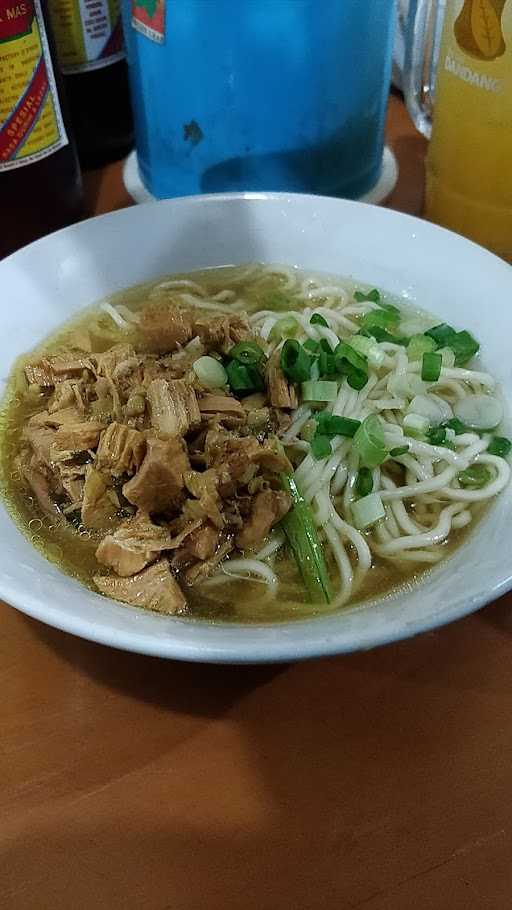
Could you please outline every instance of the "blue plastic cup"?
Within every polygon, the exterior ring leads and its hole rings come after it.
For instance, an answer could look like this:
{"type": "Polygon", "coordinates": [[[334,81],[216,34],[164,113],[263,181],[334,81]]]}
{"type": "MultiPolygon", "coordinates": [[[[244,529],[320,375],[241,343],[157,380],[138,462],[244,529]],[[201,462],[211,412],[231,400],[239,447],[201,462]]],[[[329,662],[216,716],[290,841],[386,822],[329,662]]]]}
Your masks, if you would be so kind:
{"type": "Polygon", "coordinates": [[[124,25],[135,118],[137,158],[141,179],[151,194],[158,198],[213,192],[253,190],[297,191],[356,198],[370,190],[378,181],[382,164],[385,113],[390,80],[394,23],[394,0],[140,0],[124,0],[124,25]]]}

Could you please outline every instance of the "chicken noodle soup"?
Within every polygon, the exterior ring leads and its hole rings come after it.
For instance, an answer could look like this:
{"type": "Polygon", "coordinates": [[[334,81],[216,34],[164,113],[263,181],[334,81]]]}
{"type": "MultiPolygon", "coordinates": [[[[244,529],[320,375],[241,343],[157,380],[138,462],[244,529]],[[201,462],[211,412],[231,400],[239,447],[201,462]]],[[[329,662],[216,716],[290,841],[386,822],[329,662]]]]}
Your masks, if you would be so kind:
{"type": "Polygon", "coordinates": [[[283,619],[359,603],[411,581],[448,554],[488,501],[503,490],[509,479],[509,440],[500,432],[503,410],[493,377],[477,363],[478,342],[470,333],[392,301],[375,288],[355,287],[340,279],[283,268],[249,265],[178,276],[126,291],[82,314],[17,363],[10,379],[3,414],[2,474],[4,495],[12,515],[44,554],[94,589],[121,602],[166,613],[254,621],[283,619]]]}

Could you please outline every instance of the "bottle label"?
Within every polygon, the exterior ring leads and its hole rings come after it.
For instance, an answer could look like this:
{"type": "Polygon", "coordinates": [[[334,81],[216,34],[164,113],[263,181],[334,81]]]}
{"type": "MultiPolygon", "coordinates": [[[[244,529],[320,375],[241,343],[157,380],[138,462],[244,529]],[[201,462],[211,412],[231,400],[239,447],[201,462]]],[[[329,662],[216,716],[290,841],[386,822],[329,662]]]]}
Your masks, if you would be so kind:
{"type": "Polygon", "coordinates": [[[58,51],[59,61],[64,75],[89,71],[110,65],[123,59],[125,55],[123,45],[120,5],[120,0],[53,0],[50,5],[52,20],[58,51]]]}
{"type": "Polygon", "coordinates": [[[67,144],[68,140],[62,118],[41,7],[40,0],[0,0],[0,173],[34,162],[50,155],[67,144]]]}
{"type": "Polygon", "coordinates": [[[159,44],[163,44],[165,37],[165,0],[132,0],[132,15],[131,19],[133,28],[140,33],[151,40],[159,44]]]}

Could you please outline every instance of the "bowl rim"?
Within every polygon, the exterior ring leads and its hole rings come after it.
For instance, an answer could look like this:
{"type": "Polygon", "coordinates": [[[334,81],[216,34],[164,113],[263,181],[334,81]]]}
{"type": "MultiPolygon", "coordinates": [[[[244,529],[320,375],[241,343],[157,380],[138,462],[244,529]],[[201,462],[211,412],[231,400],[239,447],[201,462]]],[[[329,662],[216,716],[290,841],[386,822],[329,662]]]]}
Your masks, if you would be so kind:
{"type": "MultiPolygon", "coordinates": [[[[164,620],[177,628],[178,622],[201,629],[204,635],[199,639],[174,638],[168,624],[166,631],[170,633],[163,637],[153,634],[138,633],[131,628],[127,631],[55,608],[29,589],[19,584],[10,584],[0,577],[0,593],[7,603],[29,616],[61,630],[88,640],[131,652],[195,662],[232,664],[285,662],[364,650],[407,638],[447,624],[469,614],[512,589],[512,574],[505,576],[493,585],[461,599],[438,615],[430,613],[416,620],[388,624],[379,628],[370,627],[363,637],[355,635],[347,637],[342,630],[321,634],[326,619],[333,619],[337,615],[332,613],[268,624],[218,623],[187,618],[153,616],[158,620],[164,620]],[[245,642],[221,643],[228,628],[251,630],[245,642]],[[293,629],[300,630],[301,634],[293,634],[293,629]],[[291,633],[275,635],[278,631],[291,633]]],[[[472,248],[474,254],[495,269],[511,270],[506,262],[472,241],[446,229],[409,214],[356,201],[299,193],[248,191],[176,197],[105,213],[69,226],[39,239],[6,257],[0,264],[0,273],[5,265],[24,259],[29,251],[52,245],[56,238],[65,234],[79,238],[81,233],[90,231],[95,224],[130,219],[135,211],[157,205],[161,208],[191,207],[238,202],[276,202],[284,204],[299,200],[305,204],[318,205],[327,203],[340,206],[340,215],[352,209],[367,209],[374,218],[417,225],[423,236],[444,234],[466,249],[472,248]]],[[[99,602],[105,602],[105,598],[89,590],[88,594],[99,602]]],[[[132,607],[130,612],[147,616],[147,611],[132,607]]],[[[125,611],[126,607],[107,599],[109,603],[125,611]]],[[[85,586],[60,573],[84,590],[85,586]]]]}

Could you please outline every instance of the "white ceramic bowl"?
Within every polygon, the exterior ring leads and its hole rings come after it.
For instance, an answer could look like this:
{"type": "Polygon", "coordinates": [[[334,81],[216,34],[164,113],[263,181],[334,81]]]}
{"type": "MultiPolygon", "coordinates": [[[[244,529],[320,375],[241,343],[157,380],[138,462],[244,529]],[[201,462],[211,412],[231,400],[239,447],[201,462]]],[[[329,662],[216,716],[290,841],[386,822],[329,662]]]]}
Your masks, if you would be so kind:
{"type": "MultiPolygon", "coordinates": [[[[512,269],[502,261],[460,237],[432,225],[392,211],[340,200],[302,195],[268,194],[240,194],[170,200],[129,209],[81,223],[37,242],[0,263],[0,282],[3,304],[0,349],[4,377],[16,356],[34,345],[72,313],[110,293],[169,272],[253,261],[288,264],[352,277],[407,297],[453,324],[472,330],[482,343],[483,358],[500,381],[509,405],[512,398],[512,368],[509,349],[512,335],[512,269]]],[[[29,543],[0,506],[0,596],[23,612],[74,634],[120,648],[166,657],[209,662],[251,662],[289,660],[368,648],[447,623],[474,610],[512,587],[512,513],[509,489],[494,504],[486,518],[453,557],[435,569],[427,580],[406,593],[395,594],[368,607],[315,619],[272,625],[210,624],[190,619],[169,618],[120,605],[89,591],[47,562],[29,543]]]]}

